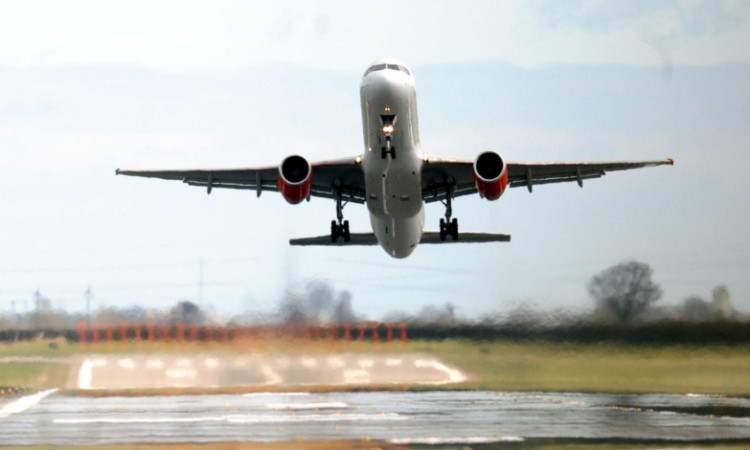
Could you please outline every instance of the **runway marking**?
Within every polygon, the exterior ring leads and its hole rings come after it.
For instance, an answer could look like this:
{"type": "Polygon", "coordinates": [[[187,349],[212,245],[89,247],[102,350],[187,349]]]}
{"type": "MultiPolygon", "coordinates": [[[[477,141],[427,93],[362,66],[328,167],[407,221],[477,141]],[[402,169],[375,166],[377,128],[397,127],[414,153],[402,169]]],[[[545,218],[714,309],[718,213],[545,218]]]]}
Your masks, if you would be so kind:
{"type": "Polygon", "coordinates": [[[193,369],[170,369],[166,371],[167,377],[172,378],[195,378],[197,375],[197,371],[193,369]]]}
{"type": "Polygon", "coordinates": [[[507,436],[485,437],[436,437],[433,436],[429,437],[399,438],[389,440],[390,443],[397,445],[419,444],[428,445],[459,444],[480,444],[500,442],[523,442],[525,438],[518,436],[507,436]]]}
{"type": "Polygon", "coordinates": [[[192,360],[188,359],[181,359],[176,362],[177,366],[182,367],[187,367],[192,365],[192,360]]]}
{"type": "Polygon", "coordinates": [[[301,363],[303,367],[309,368],[313,368],[317,367],[317,360],[309,357],[306,357],[301,359],[301,363]]]}
{"type": "Polygon", "coordinates": [[[190,423],[213,422],[248,423],[287,423],[310,422],[344,422],[367,421],[383,422],[394,421],[408,421],[409,417],[395,413],[377,414],[364,414],[352,413],[350,414],[302,414],[286,415],[272,414],[250,415],[232,415],[213,417],[166,417],[144,418],[113,418],[101,417],[68,419],[54,418],[53,422],[59,424],[79,424],[108,423],[115,424],[119,423],[138,424],[163,423],[190,423]]]}
{"type": "Polygon", "coordinates": [[[386,364],[388,367],[399,366],[402,364],[402,360],[400,359],[387,359],[386,362],[386,364]]]}
{"type": "Polygon", "coordinates": [[[204,363],[207,368],[214,369],[217,367],[218,367],[218,362],[216,359],[212,358],[207,358],[204,363]]]}
{"type": "Polygon", "coordinates": [[[369,372],[365,370],[346,370],[344,373],[345,383],[351,384],[358,383],[369,383],[370,379],[369,372]]]}
{"type": "Polygon", "coordinates": [[[358,365],[363,369],[372,368],[374,365],[374,361],[369,359],[364,359],[366,360],[360,360],[358,361],[358,365]]]}
{"type": "Polygon", "coordinates": [[[241,395],[244,397],[266,397],[271,396],[276,397],[276,396],[280,397],[303,396],[309,396],[311,393],[303,392],[258,392],[256,393],[248,393],[241,395]]]}
{"type": "Polygon", "coordinates": [[[133,360],[129,358],[125,358],[127,359],[121,359],[118,361],[118,365],[124,369],[129,370],[134,370],[135,368],[135,364],[133,360]]]}
{"type": "Polygon", "coordinates": [[[101,367],[106,365],[106,360],[102,359],[98,359],[92,360],[86,359],[81,365],[79,370],[78,383],[79,389],[91,389],[91,384],[93,367],[101,367]]]}
{"type": "Polygon", "coordinates": [[[283,381],[282,378],[267,365],[263,365],[261,369],[267,381],[266,381],[265,385],[272,385],[279,384],[283,381]]]}
{"type": "Polygon", "coordinates": [[[339,357],[329,357],[327,360],[329,367],[334,368],[342,368],[346,365],[343,359],[339,357]]]}
{"type": "Polygon", "coordinates": [[[146,362],[146,367],[150,369],[159,369],[163,367],[164,365],[162,361],[161,360],[151,359],[146,362]]]}
{"type": "Polygon", "coordinates": [[[345,409],[350,407],[349,405],[343,402],[319,402],[317,403],[274,403],[266,405],[268,408],[275,409],[295,410],[324,409],[345,409]]]}
{"type": "Polygon", "coordinates": [[[425,368],[430,367],[445,373],[450,378],[445,381],[429,382],[425,382],[421,384],[432,384],[436,385],[440,384],[457,383],[465,381],[466,377],[459,371],[451,368],[438,361],[434,360],[427,361],[423,360],[416,360],[414,363],[415,367],[420,368],[425,368]]]}
{"type": "Polygon", "coordinates": [[[39,403],[44,398],[58,390],[57,388],[39,392],[38,393],[22,397],[13,402],[6,405],[0,410],[0,419],[6,418],[13,414],[16,414],[22,412],[39,403]]]}

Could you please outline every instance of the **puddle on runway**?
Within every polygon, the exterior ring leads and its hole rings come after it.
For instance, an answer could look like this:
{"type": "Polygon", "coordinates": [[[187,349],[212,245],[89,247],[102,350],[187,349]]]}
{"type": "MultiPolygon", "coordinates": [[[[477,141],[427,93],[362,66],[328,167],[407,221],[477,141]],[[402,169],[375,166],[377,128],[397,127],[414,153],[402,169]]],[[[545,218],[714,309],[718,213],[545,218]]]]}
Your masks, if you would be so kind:
{"type": "Polygon", "coordinates": [[[209,395],[134,397],[69,397],[53,394],[26,410],[0,419],[0,435],[5,445],[85,445],[146,442],[155,443],[246,441],[324,440],[337,439],[358,440],[366,438],[401,443],[482,443],[542,439],[579,440],[583,439],[676,441],[743,440],[750,442],[750,399],[679,395],[624,395],[567,393],[558,394],[538,393],[443,392],[388,392],[304,394],[300,393],[265,393],[261,395],[209,395]],[[715,414],[721,411],[731,411],[725,415],[715,414]]]}

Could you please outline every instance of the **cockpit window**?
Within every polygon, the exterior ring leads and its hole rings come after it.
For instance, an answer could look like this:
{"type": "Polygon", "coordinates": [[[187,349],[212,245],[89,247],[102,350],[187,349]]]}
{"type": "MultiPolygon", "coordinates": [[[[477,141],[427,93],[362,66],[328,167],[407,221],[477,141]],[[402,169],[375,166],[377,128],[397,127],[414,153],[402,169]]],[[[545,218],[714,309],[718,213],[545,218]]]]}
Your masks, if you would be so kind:
{"type": "Polygon", "coordinates": [[[386,68],[386,64],[376,64],[367,69],[367,70],[364,75],[365,76],[366,76],[372,72],[376,71],[383,70],[386,68]]]}
{"type": "Polygon", "coordinates": [[[389,70],[394,70],[403,72],[407,74],[407,75],[411,75],[410,71],[404,66],[396,64],[376,64],[367,69],[364,75],[365,77],[372,72],[388,69],[389,70]]]}

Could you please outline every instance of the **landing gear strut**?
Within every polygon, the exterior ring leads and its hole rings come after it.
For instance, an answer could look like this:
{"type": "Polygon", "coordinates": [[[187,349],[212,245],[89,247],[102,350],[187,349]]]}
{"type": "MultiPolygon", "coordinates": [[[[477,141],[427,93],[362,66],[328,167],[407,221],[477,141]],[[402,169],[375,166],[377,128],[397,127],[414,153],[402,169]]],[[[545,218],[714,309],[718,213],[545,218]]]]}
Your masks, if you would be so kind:
{"type": "Polygon", "coordinates": [[[343,207],[347,204],[342,202],[342,195],[340,186],[337,186],[336,193],[336,208],[337,220],[331,221],[331,242],[336,243],[339,238],[343,238],[344,242],[350,242],[350,235],[349,220],[343,220],[343,207]]]}
{"type": "Polygon", "coordinates": [[[458,240],[458,222],[456,218],[451,219],[452,213],[452,193],[450,187],[447,187],[446,192],[446,200],[443,202],[446,207],[445,218],[440,218],[440,224],[439,233],[441,241],[445,241],[447,236],[451,236],[453,241],[458,240]]]}
{"type": "Polygon", "coordinates": [[[382,159],[386,159],[388,155],[390,155],[392,160],[396,158],[396,149],[392,144],[392,140],[390,135],[387,135],[386,138],[385,146],[381,148],[381,157],[382,159]]]}

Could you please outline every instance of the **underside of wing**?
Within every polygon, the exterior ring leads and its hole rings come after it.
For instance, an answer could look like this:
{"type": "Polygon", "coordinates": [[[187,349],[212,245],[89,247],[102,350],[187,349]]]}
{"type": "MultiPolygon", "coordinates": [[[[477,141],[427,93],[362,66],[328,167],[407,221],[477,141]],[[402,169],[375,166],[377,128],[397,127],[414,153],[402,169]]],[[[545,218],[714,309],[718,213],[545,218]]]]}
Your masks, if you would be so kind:
{"type": "Polygon", "coordinates": [[[672,158],[663,160],[637,161],[603,162],[578,162],[562,163],[558,162],[542,163],[508,163],[508,183],[510,187],[526,187],[531,192],[534,185],[576,181],[582,188],[584,180],[599,178],[603,176],[608,172],[675,164],[672,158]]]}
{"type": "MultiPolygon", "coordinates": [[[[675,164],[672,158],[663,160],[606,162],[561,162],[539,163],[507,162],[508,180],[508,187],[526,187],[530,192],[534,185],[576,181],[581,187],[584,180],[603,177],[607,172],[675,164]]],[[[473,161],[459,159],[427,158],[423,166],[422,173],[422,187],[424,202],[444,201],[449,191],[453,198],[477,193],[474,174],[473,161]]]]}
{"type": "MultiPolygon", "coordinates": [[[[156,170],[123,170],[117,169],[116,174],[123,175],[181,181],[191,186],[204,187],[209,194],[215,188],[254,190],[258,196],[264,191],[270,191],[279,192],[279,167],[275,166],[268,167],[221,169],[156,170]]],[[[311,196],[334,198],[340,193],[342,200],[364,204],[365,198],[364,178],[358,158],[347,158],[342,160],[326,161],[311,164],[312,172],[311,196]]]]}

